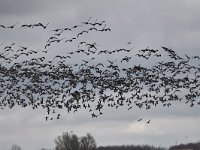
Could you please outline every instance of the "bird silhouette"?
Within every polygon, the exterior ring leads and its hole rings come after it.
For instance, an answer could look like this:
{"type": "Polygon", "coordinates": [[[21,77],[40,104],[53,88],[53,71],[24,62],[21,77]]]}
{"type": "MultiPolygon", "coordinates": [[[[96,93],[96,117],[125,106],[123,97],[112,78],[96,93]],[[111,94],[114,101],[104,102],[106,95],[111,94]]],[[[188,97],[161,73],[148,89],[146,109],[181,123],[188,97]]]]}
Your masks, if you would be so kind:
{"type": "Polygon", "coordinates": [[[3,25],[0,25],[0,28],[5,28],[3,29],[7,28],[3,25]]]}
{"type": "Polygon", "coordinates": [[[82,21],[83,24],[88,25],[90,20],[91,20],[91,16],[88,20],[89,21],[83,22],[82,21]]]}
{"type": "Polygon", "coordinates": [[[151,121],[152,120],[149,120],[145,123],[149,124],[151,121]]]}
{"type": "Polygon", "coordinates": [[[6,27],[7,28],[13,29],[18,23],[18,22],[13,25],[6,27]]]}
{"type": "Polygon", "coordinates": [[[21,28],[32,28],[34,26],[31,24],[25,24],[21,25],[21,28]]]}
{"type": "Polygon", "coordinates": [[[77,38],[81,35],[83,35],[83,33],[88,33],[88,31],[83,31],[77,34],[77,38]]]}

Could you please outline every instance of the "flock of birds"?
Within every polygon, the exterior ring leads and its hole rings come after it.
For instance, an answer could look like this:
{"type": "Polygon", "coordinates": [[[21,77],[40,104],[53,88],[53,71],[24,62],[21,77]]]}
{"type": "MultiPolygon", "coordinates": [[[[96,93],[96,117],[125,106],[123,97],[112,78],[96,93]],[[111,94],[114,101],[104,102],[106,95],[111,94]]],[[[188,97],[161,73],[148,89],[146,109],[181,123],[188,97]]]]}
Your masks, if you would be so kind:
{"type": "MultiPolygon", "coordinates": [[[[90,17],[88,21],[83,22],[79,25],[54,29],[49,31],[52,35],[47,40],[43,48],[39,50],[31,49],[30,45],[26,46],[20,46],[13,42],[8,45],[0,44],[0,109],[7,107],[11,109],[16,105],[23,107],[32,107],[33,109],[44,108],[47,112],[46,121],[56,119],[60,119],[61,114],[57,112],[60,109],[65,109],[68,113],[77,111],[81,109],[88,110],[94,118],[103,114],[103,108],[108,107],[116,108],[121,107],[125,107],[129,110],[135,107],[147,109],[161,105],[164,107],[170,107],[174,101],[184,102],[188,104],[192,107],[196,104],[200,105],[199,97],[200,95],[200,60],[199,56],[178,55],[174,50],[164,47],[158,50],[147,48],[139,50],[136,54],[134,48],[122,48],[111,50],[103,49],[95,42],[90,42],[81,40],[91,32],[111,32],[110,28],[106,27],[106,22],[97,20],[93,21],[90,17]],[[53,59],[48,59],[48,55],[53,49],[53,44],[68,44],[71,43],[77,43],[77,48],[72,51],[68,51],[63,55],[55,55],[53,59]],[[86,59],[80,59],[75,63],[70,63],[70,60],[76,59],[77,55],[86,59]],[[67,39],[65,35],[70,32],[76,34],[71,38],[67,39]],[[107,60],[103,60],[107,55],[111,57],[107,60]],[[131,62],[137,59],[140,64],[131,62]]],[[[26,24],[20,25],[17,23],[10,26],[0,25],[0,30],[20,28],[27,29],[39,28],[47,30],[50,23],[44,24],[40,23],[34,24],[26,24]]],[[[128,42],[128,46],[133,43],[128,42]]],[[[149,119],[146,123],[150,123],[149,119]]]]}

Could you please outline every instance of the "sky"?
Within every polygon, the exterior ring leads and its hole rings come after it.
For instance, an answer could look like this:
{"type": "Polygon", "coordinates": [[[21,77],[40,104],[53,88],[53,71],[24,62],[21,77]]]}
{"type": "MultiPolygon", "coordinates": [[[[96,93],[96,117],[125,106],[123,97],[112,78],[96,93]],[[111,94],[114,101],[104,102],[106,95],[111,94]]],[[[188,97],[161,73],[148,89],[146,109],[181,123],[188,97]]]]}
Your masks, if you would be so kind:
{"type": "MultiPolygon", "coordinates": [[[[127,42],[131,42],[136,50],[148,47],[158,49],[164,46],[172,48],[181,54],[200,55],[200,47],[199,43],[200,35],[200,0],[194,0],[117,0],[103,0],[99,1],[95,0],[86,0],[82,1],[74,0],[59,0],[55,1],[51,0],[0,0],[0,24],[11,25],[16,23],[21,24],[29,24],[41,22],[48,23],[47,33],[41,30],[36,31],[13,30],[12,32],[6,31],[0,29],[0,43],[7,44],[14,42],[19,43],[19,45],[29,45],[33,48],[41,48],[52,29],[65,26],[72,26],[81,22],[87,20],[91,17],[92,19],[105,20],[107,25],[112,31],[103,35],[87,37],[99,41],[100,45],[104,45],[109,48],[123,47],[127,46],[127,42]]],[[[136,108],[129,110],[122,108],[117,109],[105,108],[103,115],[95,119],[91,117],[89,113],[82,110],[76,113],[67,114],[63,111],[64,114],[60,120],[46,122],[44,118],[46,112],[43,110],[33,110],[29,108],[17,108],[0,110],[0,150],[9,150],[12,144],[16,144],[22,147],[22,150],[28,149],[31,150],[39,150],[42,148],[55,148],[54,139],[66,131],[72,131],[79,136],[82,136],[89,132],[93,135],[96,140],[98,146],[107,145],[136,144],[148,144],[158,146],[168,147],[171,145],[190,142],[196,142],[200,140],[200,132],[199,128],[200,120],[200,111],[198,106],[191,107],[180,102],[175,104],[168,108],[159,107],[148,110],[140,110],[136,108]],[[145,123],[151,118],[151,124],[145,123]],[[141,122],[136,121],[140,118],[143,118],[141,122]]],[[[59,48],[51,49],[50,57],[60,53],[59,48]]]]}

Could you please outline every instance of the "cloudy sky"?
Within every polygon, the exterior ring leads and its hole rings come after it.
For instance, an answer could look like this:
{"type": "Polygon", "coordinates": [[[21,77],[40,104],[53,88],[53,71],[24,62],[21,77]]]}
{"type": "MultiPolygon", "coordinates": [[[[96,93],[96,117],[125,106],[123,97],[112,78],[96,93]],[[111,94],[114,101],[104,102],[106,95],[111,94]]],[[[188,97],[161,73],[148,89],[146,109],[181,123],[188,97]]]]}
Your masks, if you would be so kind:
{"type": "MultiPolygon", "coordinates": [[[[127,42],[131,42],[135,49],[145,48],[148,46],[152,48],[159,49],[164,46],[175,49],[178,53],[194,55],[200,55],[200,50],[199,40],[200,38],[200,0],[108,0],[86,0],[82,1],[74,0],[39,0],[0,0],[0,24],[11,25],[16,23],[21,24],[29,24],[41,22],[44,23],[50,23],[47,29],[49,32],[53,29],[65,26],[72,26],[86,20],[90,17],[94,20],[105,20],[112,31],[108,35],[107,33],[102,37],[95,38],[108,47],[112,48],[123,46],[127,46],[127,42]]],[[[157,108],[146,111],[135,108],[129,111],[122,108],[116,110],[108,108],[105,109],[103,115],[96,119],[92,119],[88,112],[81,111],[74,114],[67,114],[59,120],[48,122],[44,121],[45,112],[42,110],[33,110],[26,108],[19,108],[0,110],[0,149],[5,150],[9,150],[12,144],[16,144],[21,146],[23,150],[27,149],[32,150],[39,150],[42,148],[52,148],[55,146],[53,140],[59,135],[66,131],[72,131],[79,136],[85,135],[88,132],[94,136],[98,145],[143,144],[147,144],[167,147],[176,143],[196,142],[200,140],[200,132],[199,128],[200,120],[200,111],[198,106],[191,108],[183,103],[178,103],[169,108],[157,108]],[[151,124],[145,123],[151,118],[151,124]],[[144,119],[140,122],[136,121],[140,118],[144,119]]],[[[20,45],[30,45],[34,48],[40,48],[48,35],[42,31],[35,32],[31,31],[26,32],[21,30],[6,31],[0,29],[0,44],[9,44],[9,42],[16,42],[20,45]]],[[[57,55],[57,50],[52,50],[52,55],[57,55]]]]}

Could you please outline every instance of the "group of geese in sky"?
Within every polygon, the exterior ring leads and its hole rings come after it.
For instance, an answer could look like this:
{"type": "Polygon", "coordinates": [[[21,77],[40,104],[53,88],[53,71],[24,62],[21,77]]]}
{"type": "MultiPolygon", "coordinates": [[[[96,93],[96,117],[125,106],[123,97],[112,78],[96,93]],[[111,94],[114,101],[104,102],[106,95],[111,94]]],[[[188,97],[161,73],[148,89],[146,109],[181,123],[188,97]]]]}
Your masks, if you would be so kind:
{"type": "MultiPolygon", "coordinates": [[[[0,44],[0,109],[8,108],[12,109],[16,105],[23,107],[30,107],[34,109],[44,108],[47,112],[46,120],[60,119],[59,109],[65,109],[68,113],[75,112],[81,109],[86,110],[95,118],[103,114],[103,108],[110,107],[115,108],[124,107],[128,110],[139,108],[140,109],[150,109],[157,106],[169,107],[175,102],[183,102],[192,107],[196,104],[200,105],[199,97],[200,95],[200,60],[199,56],[178,55],[174,50],[166,47],[162,47],[158,50],[147,48],[136,51],[132,46],[132,42],[128,42],[127,47],[129,48],[104,49],[95,42],[90,42],[86,37],[92,32],[108,33],[112,30],[106,26],[106,21],[102,21],[90,19],[72,27],[67,27],[52,29],[50,31],[49,23],[23,24],[18,23],[8,26],[4,25],[0,25],[0,30],[15,29],[21,28],[26,30],[39,28],[46,31],[51,34],[46,41],[43,48],[39,50],[31,48],[32,44],[24,46],[19,45],[14,42],[10,44],[0,44]],[[75,47],[73,51],[68,50],[63,54],[56,51],[52,59],[48,59],[48,54],[54,50],[54,45],[63,45],[74,44],[75,47]],[[72,37],[68,39],[66,35],[70,33],[72,37]],[[109,59],[106,59],[109,54],[109,59]]],[[[146,123],[150,123],[149,119],[146,123]]],[[[138,122],[142,120],[141,117],[138,122]]]]}

